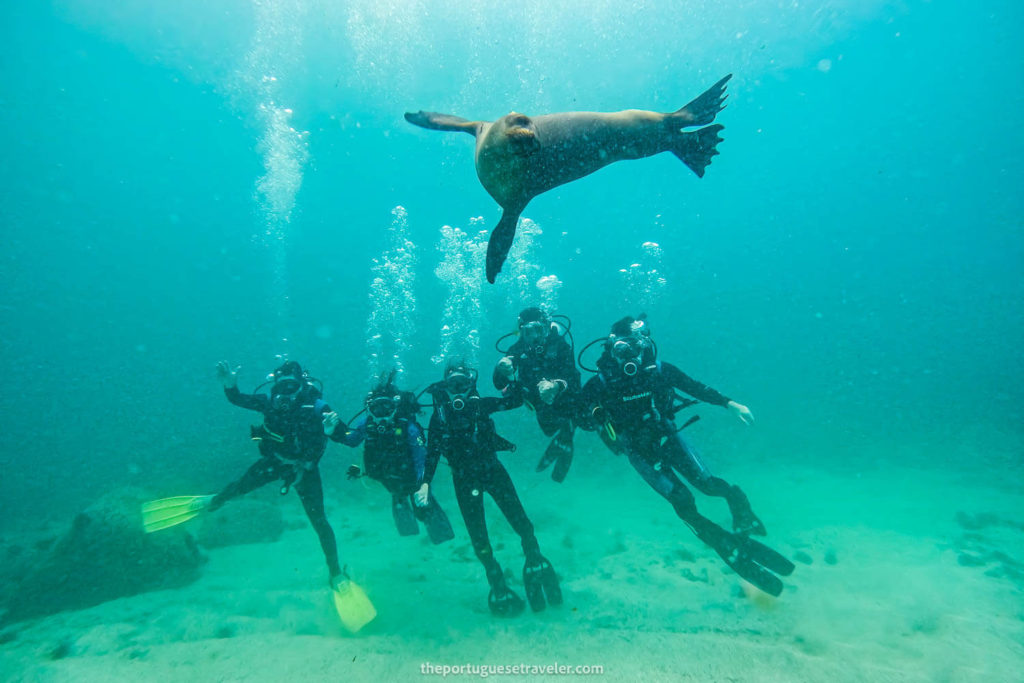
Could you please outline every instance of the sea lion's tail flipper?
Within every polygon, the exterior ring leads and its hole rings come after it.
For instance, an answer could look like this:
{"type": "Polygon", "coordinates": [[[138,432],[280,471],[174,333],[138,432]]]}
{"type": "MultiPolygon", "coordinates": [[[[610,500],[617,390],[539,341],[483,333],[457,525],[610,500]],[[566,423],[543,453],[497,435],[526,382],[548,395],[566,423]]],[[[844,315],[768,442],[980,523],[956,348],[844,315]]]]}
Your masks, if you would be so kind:
{"type": "Polygon", "coordinates": [[[693,132],[686,132],[678,133],[678,142],[671,151],[692,170],[699,178],[704,176],[706,166],[711,163],[712,157],[719,154],[716,148],[717,144],[723,140],[717,134],[725,127],[719,124],[715,124],[693,132]]]}
{"type": "Polygon", "coordinates": [[[504,208],[502,217],[498,224],[492,231],[489,239],[486,262],[486,275],[488,282],[493,284],[497,275],[506,259],[514,238],[518,221],[521,211],[504,208]]]}
{"type": "Polygon", "coordinates": [[[724,100],[728,97],[725,93],[726,82],[733,76],[729,74],[720,80],[695,99],[669,116],[674,123],[681,126],[699,126],[711,123],[719,111],[725,107],[724,100]]]}
{"type": "Polygon", "coordinates": [[[406,120],[414,125],[433,130],[465,132],[475,136],[481,121],[470,121],[461,117],[433,112],[422,111],[416,112],[408,112],[404,115],[406,120]]]}

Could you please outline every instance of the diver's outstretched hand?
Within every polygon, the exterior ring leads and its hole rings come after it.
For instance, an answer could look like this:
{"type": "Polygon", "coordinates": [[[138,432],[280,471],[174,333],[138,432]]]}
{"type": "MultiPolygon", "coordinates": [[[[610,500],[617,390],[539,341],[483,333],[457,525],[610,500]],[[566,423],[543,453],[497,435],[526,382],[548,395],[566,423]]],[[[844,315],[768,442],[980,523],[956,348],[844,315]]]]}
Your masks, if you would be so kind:
{"type": "Polygon", "coordinates": [[[746,406],[730,400],[726,407],[741,420],[746,424],[749,425],[753,424],[754,420],[752,413],[746,406]]]}
{"type": "Polygon", "coordinates": [[[229,363],[226,361],[219,361],[216,366],[218,379],[222,382],[225,389],[230,388],[237,387],[237,374],[240,369],[240,366],[236,366],[234,370],[231,369],[229,363]]]}
{"type": "Polygon", "coordinates": [[[325,434],[329,436],[333,434],[340,423],[341,425],[341,420],[337,413],[333,411],[325,413],[323,419],[323,429],[325,434]]]}

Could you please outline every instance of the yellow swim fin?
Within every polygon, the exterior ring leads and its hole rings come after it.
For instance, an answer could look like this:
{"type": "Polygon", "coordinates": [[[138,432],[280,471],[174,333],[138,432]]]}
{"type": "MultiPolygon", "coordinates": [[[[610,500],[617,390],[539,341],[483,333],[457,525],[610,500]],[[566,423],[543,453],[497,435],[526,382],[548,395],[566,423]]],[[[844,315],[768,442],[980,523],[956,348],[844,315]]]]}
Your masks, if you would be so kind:
{"type": "Polygon", "coordinates": [[[344,626],[352,633],[356,633],[364,626],[377,616],[376,610],[360,586],[346,576],[342,576],[335,585],[333,591],[333,596],[335,607],[344,626]]]}
{"type": "Polygon", "coordinates": [[[141,508],[143,525],[146,532],[150,533],[177,525],[192,519],[206,509],[214,496],[209,494],[202,496],[181,496],[156,500],[143,503],[141,508]]]}

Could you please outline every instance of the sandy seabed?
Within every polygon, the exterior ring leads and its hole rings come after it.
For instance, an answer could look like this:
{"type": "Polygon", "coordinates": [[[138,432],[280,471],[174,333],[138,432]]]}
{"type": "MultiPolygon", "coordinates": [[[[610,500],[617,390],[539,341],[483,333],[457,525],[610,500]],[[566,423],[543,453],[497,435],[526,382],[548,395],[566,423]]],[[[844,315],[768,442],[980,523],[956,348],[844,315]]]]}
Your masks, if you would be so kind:
{"type": "MultiPolygon", "coordinates": [[[[781,463],[769,472],[718,472],[743,486],[770,532],[766,542],[795,560],[797,568],[779,600],[752,592],[675,517],[670,507],[645,486],[623,460],[613,464],[588,435],[578,442],[577,465],[562,486],[532,471],[533,456],[505,456],[545,553],[562,577],[565,605],[508,619],[493,618],[486,607],[486,578],[471,549],[444,468],[438,472],[436,491],[456,530],[456,540],[435,548],[425,537],[400,538],[392,527],[386,494],[374,484],[328,484],[328,511],[337,533],[343,561],[374,602],[380,616],[355,637],[344,632],[333,610],[320,550],[293,494],[281,502],[291,527],[277,543],[233,546],[209,551],[202,578],[184,589],[153,592],[9,626],[0,635],[0,678],[7,681],[393,681],[441,679],[441,667],[564,666],[569,674],[488,675],[503,680],[551,680],[581,677],[620,681],[1020,681],[1024,667],[1024,494],[1020,486],[967,484],[951,472],[887,469],[849,476],[781,463]],[[591,675],[574,673],[575,667],[590,667],[591,675]]],[[[497,557],[520,595],[522,558],[518,541],[493,505],[486,508],[497,557]]],[[[728,518],[724,502],[697,497],[701,511],[722,522],[728,518]]],[[[446,678],[481,678],[479,672],[446,678]]]]}

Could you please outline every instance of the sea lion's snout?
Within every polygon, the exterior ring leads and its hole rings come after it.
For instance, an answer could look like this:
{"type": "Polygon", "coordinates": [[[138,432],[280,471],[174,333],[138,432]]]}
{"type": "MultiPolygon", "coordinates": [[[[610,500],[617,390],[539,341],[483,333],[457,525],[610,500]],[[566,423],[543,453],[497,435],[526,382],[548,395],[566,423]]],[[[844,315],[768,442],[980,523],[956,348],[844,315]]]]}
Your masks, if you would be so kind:
{"type": "Polygon", "coordinates": [[[513,112],[505,117],[505,135],[513,147],[516,154],[527,155],[540,148],[540,144],[536,136],[536,129],[532,120],[528,116],[513,112]]]}

